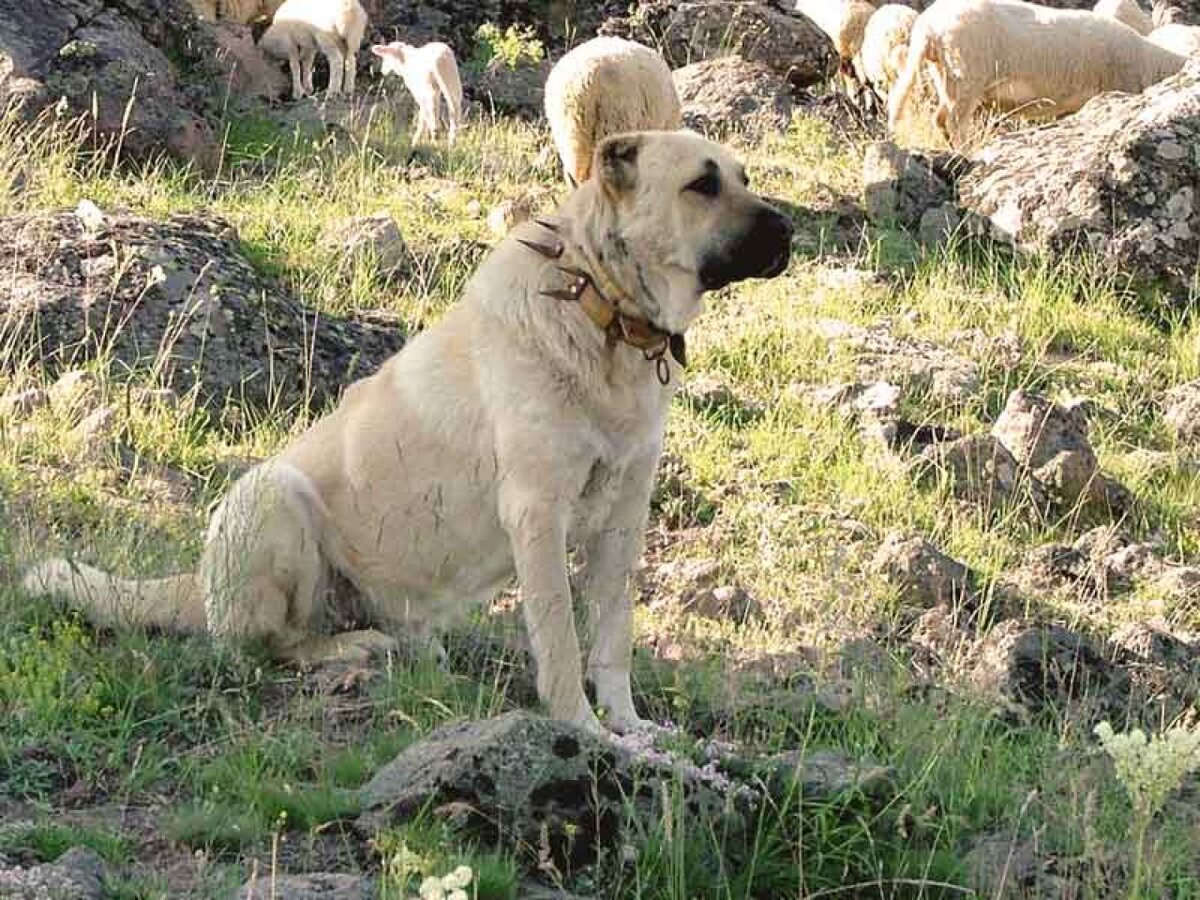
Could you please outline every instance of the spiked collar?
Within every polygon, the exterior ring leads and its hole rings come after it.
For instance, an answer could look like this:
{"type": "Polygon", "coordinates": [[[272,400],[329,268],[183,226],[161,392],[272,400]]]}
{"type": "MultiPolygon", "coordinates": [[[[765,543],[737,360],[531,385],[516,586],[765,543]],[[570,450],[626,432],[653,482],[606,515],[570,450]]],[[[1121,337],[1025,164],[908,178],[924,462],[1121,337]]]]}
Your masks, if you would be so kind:
{"type": "MultiPolygon", "coordinates": [[[[621,290],[603,266],[580,247],[576,252],[585,259],[587,268],[558,264],[557,269],[569,278],[564,287],[542,291],[543,295],[565,302],[576,303],[594,324],[604,332],[607,346],[612,347],[621,342],[641,350],[646,360],[654,362],[658,379],[664,386],[670,382],[670,368],[665,356],[667,352],[682,366],[686,366],[686,342],[683,335],[665,331],[647,320],[621,312],[620,301],[633,305],[627,294],[621,290]]],[[[566,220],[543,217],[533,221],[551,234],[542,241],[518,239],[520,243],[544,257],[558,262],[568,247],[561,235],[570,228],[566,220]]]]}

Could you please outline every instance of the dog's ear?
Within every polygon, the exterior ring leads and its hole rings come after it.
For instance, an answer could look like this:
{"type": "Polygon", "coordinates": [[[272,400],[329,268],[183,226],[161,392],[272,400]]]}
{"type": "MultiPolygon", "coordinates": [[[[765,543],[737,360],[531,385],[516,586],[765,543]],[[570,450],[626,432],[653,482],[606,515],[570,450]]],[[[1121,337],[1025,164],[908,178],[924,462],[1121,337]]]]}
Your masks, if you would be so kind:
{"type": "Polygon", "coordinates": [[[596,173],[604,190],[612,196],[618,196],[631,190],[637,183],[638,158],[643,140],[642,135],[634,133],[617,135],[605,139],[596,148],[593,169],[596,173]]]}

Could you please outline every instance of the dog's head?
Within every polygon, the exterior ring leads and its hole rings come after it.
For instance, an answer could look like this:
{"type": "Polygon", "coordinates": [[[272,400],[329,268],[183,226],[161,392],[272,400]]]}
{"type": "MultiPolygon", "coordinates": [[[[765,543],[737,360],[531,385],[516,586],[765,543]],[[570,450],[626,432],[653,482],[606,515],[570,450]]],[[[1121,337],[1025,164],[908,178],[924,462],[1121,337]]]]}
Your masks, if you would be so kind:
{"type": "Polygon", "coordinates": [[[783,272],[789,262],[792,231],[791,220],[749,190],[745,169],[725,148],[694,133],[680,132],[639,132],[606,138],[595,150],[592,179],[597,183],[604,232],[594,237],[597,248],[603,248],[603,262],[644,308],[640,312],[659,328],[681,334],[701,311],[701,294],[752,277],[771,278],[783,272]]]}
{"type": "Polygon", "coordinates": [[[380,72],[384,75],[393,74],[402,75],[406,60],[406,54],[414,48],[410,45],[399,41],[395,41],[387,44],[376,44],[371,47],[371,52],[382,60],[382,68],[380,72]]]}

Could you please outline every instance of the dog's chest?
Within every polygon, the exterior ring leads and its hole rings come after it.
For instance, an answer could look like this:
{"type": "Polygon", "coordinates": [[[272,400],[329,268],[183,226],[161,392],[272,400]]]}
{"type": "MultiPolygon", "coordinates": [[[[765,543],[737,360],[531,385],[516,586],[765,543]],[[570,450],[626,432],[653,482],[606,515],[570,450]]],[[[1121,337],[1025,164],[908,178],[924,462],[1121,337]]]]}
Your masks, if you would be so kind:
{"type": "Polygon", "coordinates": [[[584,540],[606,526],[613,505],[621,489],[627,468],[623,462],[609,458],[596,458],[591,465],[579,495],[574,503],[569,536],[571,543],[584,540]]]}

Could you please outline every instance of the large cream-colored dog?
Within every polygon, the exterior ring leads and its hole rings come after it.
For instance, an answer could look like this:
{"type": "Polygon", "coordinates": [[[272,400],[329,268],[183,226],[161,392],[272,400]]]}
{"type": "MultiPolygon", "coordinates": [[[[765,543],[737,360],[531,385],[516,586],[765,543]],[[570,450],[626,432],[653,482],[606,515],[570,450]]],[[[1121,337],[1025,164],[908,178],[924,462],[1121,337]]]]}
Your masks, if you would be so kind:
{"type": "Polygon", "coordinates": [[[688,132],[645,132],[611,137],[597,147],[594,176],[571,195],[552,221],[522,224],[482,263],[459,304],[372,375],[351,386],[339,406],[274,458],[239,479],[213,516],[198,573],[148,581],[126,580],[59,560],[36,565],[24,579],[27,590],[62,592],[99,623],[139,622],[208,632],[223,639],[260,638],[280,658],[309,661],[389,649],[395,641],[375,630],[321,636],[322,624],[338,613],[331,601],[335,573],[354,585],[359,611],[376,624],[423,636],[467,603],[487,601],[516,574],[537,671],[537,688],[551,715],[598,732],[601,727],[586,698],[568,578],[568,546],[584,549],[583,592],[590,606],[588,672],[611,727],[622,731],[640,725],[630,690],[631,624],[630,572],[639,556],[668,407],[680,374],[684,333],[702,310],[702,293],[742,279],[777,275],[789,260],[791,222],[747,188],[744,169],[723,147],[688,132]]]}

